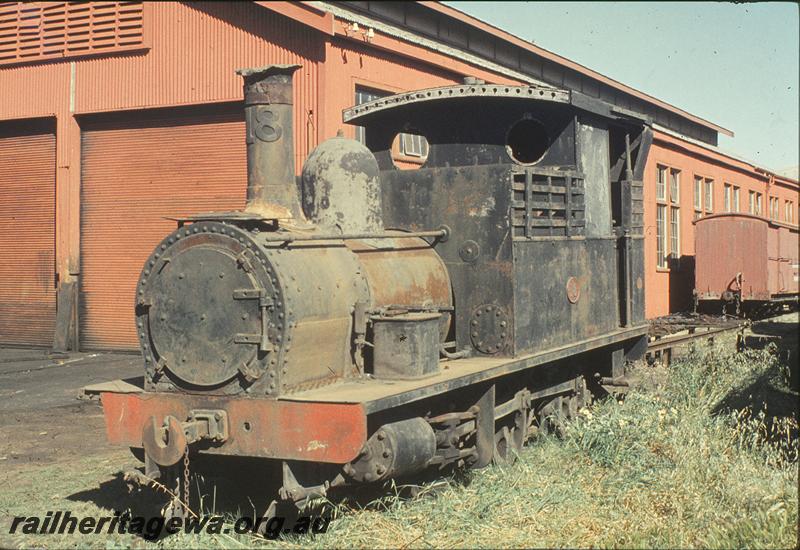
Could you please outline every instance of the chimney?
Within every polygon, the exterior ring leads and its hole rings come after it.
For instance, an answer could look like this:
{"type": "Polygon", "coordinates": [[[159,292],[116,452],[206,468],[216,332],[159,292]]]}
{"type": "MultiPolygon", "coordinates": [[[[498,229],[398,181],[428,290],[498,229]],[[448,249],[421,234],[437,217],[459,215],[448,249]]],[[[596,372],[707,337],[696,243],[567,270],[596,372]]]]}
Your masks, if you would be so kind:
{"type": "Polygon", "coordinates": [[[305,221],[298,195],[295,172],[293,129],[293,74],[301,65],[272,65],[258,68],[240,69],[235,72],[244,78],[244,97],[245,109],[248,177],[246,211],[273,219],[291,219],[297,222],[305,221]]]}

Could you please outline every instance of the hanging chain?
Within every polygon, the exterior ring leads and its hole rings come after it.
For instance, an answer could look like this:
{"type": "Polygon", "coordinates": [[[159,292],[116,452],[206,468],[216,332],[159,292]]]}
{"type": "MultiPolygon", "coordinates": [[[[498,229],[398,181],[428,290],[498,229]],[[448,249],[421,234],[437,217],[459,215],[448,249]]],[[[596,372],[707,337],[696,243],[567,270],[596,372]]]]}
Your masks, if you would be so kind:
{"type": "Polygon", "coordinates": [[[189,445],[186,445],[183,461],[183,499],[184,517],[187,517],[189,513],[190,483],[189,460],[189,445]]]}

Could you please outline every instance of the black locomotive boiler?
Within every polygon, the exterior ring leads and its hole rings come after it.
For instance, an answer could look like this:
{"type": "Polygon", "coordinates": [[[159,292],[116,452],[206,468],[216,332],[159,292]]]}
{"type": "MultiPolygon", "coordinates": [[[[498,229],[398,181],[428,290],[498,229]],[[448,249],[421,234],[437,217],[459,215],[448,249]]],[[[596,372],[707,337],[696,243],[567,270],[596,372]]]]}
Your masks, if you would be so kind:
{"type": "Polygon", "coordinates": [[[602,387],[624,384],[624,363],[645,352],[647,327],[644,319],[642,174],[652,135],[647,119],[577,92],[538,86],[501,86],[477,82],[392,95],[344,111],[344,122],[365,126],[367,146],[339,136],[323,142],[308,156],[299,179],[295,177],[292,126],[292,80],[296,65],[243,70],[248,170],[247,207],[243,210],[182,218],[147,259],[138,282],[135,309],[145,374],[142,387],[118,381],[101,389],[109,442],[144,450],[147,474],[175,480],[189,455],[251,456],[282,465],[282,487],[275,499],[298,505],[335,487],[377,482],[433,468],[476,467],[509,460],[546,418],[571,415],[602,387]],[[418,170],[398,170],[392,157],[393,141],[402,133],[425,136],[429,146],[427,160],[418,170]]]}

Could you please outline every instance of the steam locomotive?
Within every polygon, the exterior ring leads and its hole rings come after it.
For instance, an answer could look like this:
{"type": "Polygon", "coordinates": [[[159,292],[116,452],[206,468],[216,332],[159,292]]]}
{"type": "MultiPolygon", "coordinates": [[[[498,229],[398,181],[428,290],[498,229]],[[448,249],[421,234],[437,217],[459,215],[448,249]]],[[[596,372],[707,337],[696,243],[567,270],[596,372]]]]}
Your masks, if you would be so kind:
{"type": "Polygon", "coordinates": [[[644,317],[642,174],[653,135],[648,118],[574,91],[531,85],[494,85],[479,81],[388,96],[343,111],[344,122],[365,127],[366,145],[338,136],[323,142],[309,156],[298,179],[294,165],[292,111],[294,65],[238,70],[244,81],[248,183],[246,209],[184,217],[147,258],[137,285],[135,311],[145,374],[142,386],[117,381],[100,393],[110,443],[143,449],[146,475],[177,480],[190,455],[245,456],[280,464],[284,479],[275,501],[298,506],[334,488],[404,477],[426,470],[487,465],[512,460],[527,438],[549,420],[571,416],[596,393],[625,384],[624,365],[645,352],[647,327],[644,317]],[[397,134],[425,136],[429,149],[425,164],[417,170],[399,170],[392,155],[397,134]]]}

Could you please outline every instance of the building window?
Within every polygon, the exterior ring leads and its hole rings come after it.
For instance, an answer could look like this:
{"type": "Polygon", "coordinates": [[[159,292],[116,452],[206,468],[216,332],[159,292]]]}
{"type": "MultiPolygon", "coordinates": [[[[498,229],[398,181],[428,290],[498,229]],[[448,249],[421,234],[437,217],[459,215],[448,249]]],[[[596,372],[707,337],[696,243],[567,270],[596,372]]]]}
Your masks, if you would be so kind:
{"type": "Polygon", "coordinates": [[[789,223],[793,223],[794,205],[792,201],[785,201],[785,221],[789,223]]]}
{"type": "Polygon", "coordinates": [[[400,152],[405,155],[415,157],[426,158],[428,154],[428,143],[425,137],[414,134],[401,134],[402,138],[400,141],[400,152]]]}
{"type": "Polygon", "coordinates": [[[740,194],[740,188],[734,186],[733,189],[733,212],[739,212],[740,210],[740,200],[739,202],[740,194]]]}
{"type": "Polygon", "coordinates": [[[5,2],[0,4],[0,64],[14,64],[122,51],[142,48],[144,44],[143,17],[143,2],[5,2]]]}
{"type": "Polygon", "coordinates": [[[680,170],[670,169],[670,202],[673,204],[679,204],[680,200],[680,170]]]}
{"type": "MultiPolygon", "coordinates": [[[[413,134],[402,133],[398,135],[399,147],[394,151],[406,156],[418,158],[423,160],[427,158],[429,149],[428,141],[424,136],[413,134]]],[[[362,87],[356,87],[355,96],[355,103],[358,104],[369,102],[392,94],[386,92],[362,87]]],[[[365,127],[357,126],[355,133],[355,139],[361,143],[366,145],[365,127]]]]}
{"type": "Polygon", "coordinates": [[[726,183],[724,186],[723,192],[724,212],[731,212],[732,204],[732,186],[726,183]]]}
{"type": "Polygon", "coordinates": [[[667,206],[659,204],[657,208],[657,268],[667,268],[666,250],[667,248],[667,238],[666,215],[667,206]]]}
{"type": "Polygon", "coordinates": [[[702,211],[702,183],[703,179],[699,176],[695,176],[694,181],[694,209],[698,211],[702,211]]]}
{"type": "Polygon", "coordinates": [[[770,218],[774,220],[779,220],[779,202],[777,198],[773,197],[769,197],[769,204],[770,218]]]}
{"type": "MultiPolygon", "coordinates": [[[[372,101],[391,94],[388,93],[360,87],[356,87],[355,94],[355,101],[356,105],[372,101]]],[[[366,144],[365,128],[361,126],[356,126],[355,131],[355,139],[361,143],[366,144]]]]}
{"type": "Polygon", "coordinates": [[[762,212],[762,194],[750,190],[749,195],[749,213],[755,215],[760,216],[762,212]]]}
{"type": "Polygon", "coordinates": [[[661,166],[657,166],[656,196],[657,200],[666,201],[666,174],[667,170],[666,167],[661,166]]]}
{"type": "Polygon", "coordinates": [[[680,170],[659,165],[657,169],[656,191],[657,201],[657,268],[666,269],[680,257],[680,170]]]}
{"type": "Polygon", "coordinates": [[[713,180],[709,179],[705,179],[705,211],[709,213],[713,212],[713,180]]]}
{"type": "Polygon", "coordinates": [[[672,260],[678,260],[680,257],[680,209],[676,207],[670,207],[670,255],[672,260]]]}

